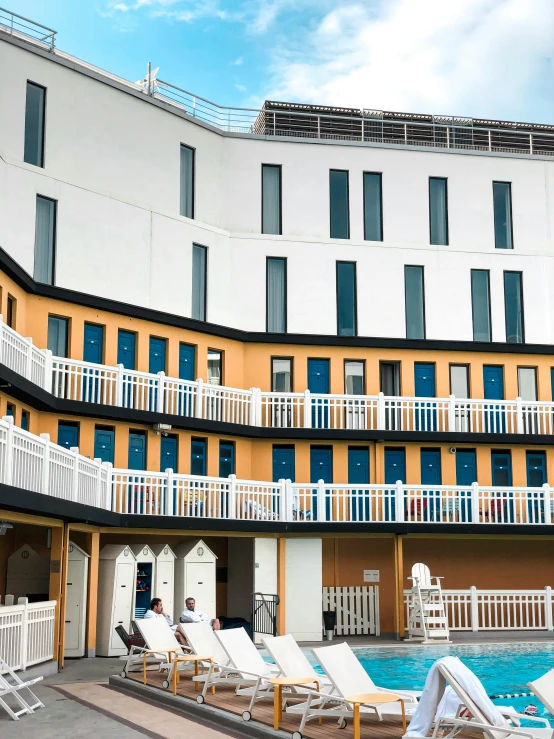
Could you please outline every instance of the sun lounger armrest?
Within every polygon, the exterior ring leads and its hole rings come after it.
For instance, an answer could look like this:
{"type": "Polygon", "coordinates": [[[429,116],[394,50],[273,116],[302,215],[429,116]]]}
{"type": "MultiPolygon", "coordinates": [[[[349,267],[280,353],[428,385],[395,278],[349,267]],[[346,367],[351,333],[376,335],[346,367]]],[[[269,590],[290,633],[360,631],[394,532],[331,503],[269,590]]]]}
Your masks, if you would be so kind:
{"type": "Polygon", "coordinates": [[[146,647],[136,646],[138,645],[132,645],[129,653],[126,658],[124,655],[122,659],[126,659],[130,656],[141,654],[146,651],[148,651],[146,647]]]}
{"type": "Polygon", "coordinates": [[[235,672],[239,673],[244,676],[249,676],[258,680],[264,680],[268,681],[277,675],[261,675],[257,673],[253,673],[236,667],[227,667],[226,670],[231,672],[235,672]]]}
{"type": "Polygon", "coordinates": [[[514,734],[514,735],[527,737],[529,739],[534,739],[532,730],[527,731],[517,728],[508,726],[504,727],[492,726],[488,724],[483,724],[473,720],[456,719],[449,717],[442,717],[439,721],[439,723],[443,722],[445,723],[468,727],[469,732],[473,728],[478,728],[487,730],[489,732],[499,732],[508,735],[514,734]]]}
{"type": "Polygon", "coordinates": [[[500,707],[498,707],[503,716],[510,719],[515,718],[542,723],[546,728],[550,728],[549,721],[545,718],[537,716],[531,716],[526,714],[522,714],[516,711],[512,711],[504,710],[500,707]]]}

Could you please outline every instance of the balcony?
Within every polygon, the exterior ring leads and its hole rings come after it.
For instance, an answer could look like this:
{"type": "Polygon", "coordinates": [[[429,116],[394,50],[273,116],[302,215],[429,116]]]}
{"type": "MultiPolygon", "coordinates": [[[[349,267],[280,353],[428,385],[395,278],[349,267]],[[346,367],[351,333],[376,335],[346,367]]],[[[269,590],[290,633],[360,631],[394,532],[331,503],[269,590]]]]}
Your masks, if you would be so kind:
{"type": "Polygon", "coordinates": [[[416,432],[423,437],[430,432],[440,433],[550,436],[554,435],[554,403],[541,401],[468,399],[408,397],[323,394],[262,392],[258,387],[246,390],[169,377],[162,372],[155,374],[124,369],[122,365],[114,367],[52,356],[51,352],[37,348],[29,338],[25,338],[2,322],[0,316],[0,363],[60,399],[244,426],[278,429],[317,429],[361,431],[416,432]]]}

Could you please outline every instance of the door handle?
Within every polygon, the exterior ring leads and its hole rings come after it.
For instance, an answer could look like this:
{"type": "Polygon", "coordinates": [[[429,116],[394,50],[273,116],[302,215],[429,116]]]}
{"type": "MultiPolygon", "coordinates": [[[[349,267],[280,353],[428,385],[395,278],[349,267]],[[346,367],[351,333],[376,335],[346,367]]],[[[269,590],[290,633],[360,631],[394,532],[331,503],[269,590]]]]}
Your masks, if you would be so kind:
{"type": "Polygon", "coordinates": [[[65,623],[68,624],[66,623],[71,623],[71,620],[66,620],[65,623]]]}

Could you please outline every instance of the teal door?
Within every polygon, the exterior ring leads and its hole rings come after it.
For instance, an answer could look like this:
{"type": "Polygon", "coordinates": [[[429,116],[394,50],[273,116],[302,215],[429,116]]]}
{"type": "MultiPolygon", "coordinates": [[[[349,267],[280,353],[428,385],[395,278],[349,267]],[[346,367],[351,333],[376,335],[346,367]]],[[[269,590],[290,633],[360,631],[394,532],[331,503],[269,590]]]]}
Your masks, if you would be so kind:
{"type": "Polygon", "coordinates": [[[205,476],[207,467],[207,442],[203,439],[193,439],[191,442],[191,474],[196,475],[205,476]]]}
{"type": "Polygon", "coordinates": [[[459,513],[461,522],[469,522],[472,520],[471,497],[471,487],[473,483],[477,481],[476,454],[475,450],[462,450],[458,449],[456,453],[456,485],[466,488],[460,495],[459,500],[459,513]]]}
{"type": "Polygon", "coordinates": [[[107,429],[96,427],[95,429],[94,444],[94,458],[100,458],[104,462],[114,463],[114,446],[115,434],[113,429],[107,429]]]}
{"type": "MultiPolygon", "coordinates": [[[[84,336],[83,359],[86,362],[96,364],[102,364],[104,351],[104,327],[94,324],[84,323],[84,336]]],[[[91,368],[83,368],[82,395],[83,402],[100,403],[102,395],[101,390],[101,384],[98,370],[91,368]]]]}
{"type": "MultiPolygon", "coordinates": [[[[166,340],[154,337],[150,337],[149,348],[149,373],[156,374],[161,371],[165,372],[166,368],[166,340]]],[[[157,389],[151,389],[149,395],[149,410],[157,411],[158,393],[157,389]]]]}
{"type": "Polygon", "coordinates": [[[58,427],[58,445],[68,449],[79,446],[79,428],[78,424],[69,422],[59,422],[58,427]]]}
{"type": "MultiPolygon", "coordinates": [[[[316,483],[320,480],[328,484],[332,484],[333,480],[333,462],[332,449],[325,447],[311,447],[310,452],[310,483],[316,483]]],[[[317,520],[318,512],[318,505],[317,488],[312,491],[311,514],[312,520],[317,520]]],[[[330,520],[331,508],[329,495],[325,495],[325,520],[330,520]]]]}
{"type": "MultiPolygon", "coordinates": [[[[436,522],[440,522],[441,518],[441,492],[433,487],[429,488],[425,487],[424,496],[420,501],[414,500],[410,502],[412,517],[419,516],[422,521],[436,522]]],[[[441,455],[440,450],[436,450],[422,449],[420,453],[420,464],[421,482],[422,486],[439,486],[442,484],[441,461],[441,455]]]]}
{"type": "Polygon", "coordinates": [[[226,477],[235,474],[235,445],[230,442],[220,442],[219,449],[219,477],[226,477]]]}
{"type": "MultiPolygon", "coordinates": [[[[483,367],[484,399],[494,401],[502,401],[504,397],[503,366],[485,366],[483,367]]],[[[484,406],[485,419],[484,420],[484,431],[487,433],[506,433],[506,421],[503,403],[486,403],[484,406]]]]}
{"type": "MultiPolygon", "coordinates": [[[[435,365],[431,363],[415,363],[414,370],[415,397],[434,398],[436,394],[435,365]]],[[[432,402],[426,403],[418,403],[415,403],[415,416],[414,423],[416,431],[433,431],[437,430],[436,421],[436,411],[432,402]]]]}
{"type": "Polygon", "coordinates": [[[510,489],[512,485],[512,464],[510,452],[503,452],[493,451],[491,454],[492,485],[502,489],[496,492],[495,490],[492,498],[485,507],[485,516],[489,521],[510,522],[514,522],[514,516],[513,493],[510,489]]]}
{"type": "Polygon", "coordinates": [[[121,330],[118,331],[117,363],[123,365],[124,369],[132,370],[136,370],[136,334],[132,332],[121,330]]]}
{"type": "MultiPolygon", "coordinates": [[[[348,485],[369,485],[369,448],[355,447],[348,448],[348,485]]],[[[363,490],[352,490],[350,493],[350,518],[354,521],[371,521],[371,504],[368,492],[363,490]]]]}
{"type": "Polygon", "coordinates": [[[131,432],[129,434],[128,467],[130,470],[146,470],[146,434],[141,432],[131,432]]]}
{"type": "MultiPolygon", "coordinates": [[[[526,456],[527,486],[534,488],[540,488],[547,482],[546,467],[546,455],[544,451],[539,451],[533,452],[527,451],[526,456]]],[[[528,493],[529,498],[528,505],[528,517],[530,523],[545,523],[544,509],[544,505],[542,501],[543,495],[542,491],[540,492],[528,493]]],[[[551,505],[548,501],[545,505],[551,505]]]]}
{"type": "MultiPolygon", "coordinates": [[[[311,393],[318,394],[328,394],[330,387],[329,359],[308,359],[308,389],[311,393]]],[[[329,414],[326,399],[316,399],[312,398],[312,428],[328,428],[329,414]]]]}
{"type": "MultiPolygon", "coordinates": [[[[195,378],[195,346],[180,342],[179,349],[179,379],[193,382],[195,378]]],[[[194,414],[193,404],[194,402],[194,387],[187,386],[181,387],[179,392],[178,415],[191,416],[194,414]]]]}
{"type": "MultiPolygon", "coordinates": [[[[391,448],[385,449],[384,456],[384,461],[385,483],[388,486],[395,485],[397,481],[406,482],[406,462],[404,449],[391,448]]],[[[384,518],[383,520],[388,522],[395,521],[396,516],[395,493],[393,489],[392,493],[385,496],[383,510],[384,518]]]]}
{"type": "Polygon", "coordinates": [[[292,446],[273,446],[272,459],[273,481],[276,482],[282,479],[289,480],[295,483],[295,448],[292,446]]]}
{"type": "Polygon", "coordinates": [[[171,435],[161,436],[160,453],[160,470],[164,471],[171,468],[176,474],[178,463],[178,440],[176,436],[171,435]]]}

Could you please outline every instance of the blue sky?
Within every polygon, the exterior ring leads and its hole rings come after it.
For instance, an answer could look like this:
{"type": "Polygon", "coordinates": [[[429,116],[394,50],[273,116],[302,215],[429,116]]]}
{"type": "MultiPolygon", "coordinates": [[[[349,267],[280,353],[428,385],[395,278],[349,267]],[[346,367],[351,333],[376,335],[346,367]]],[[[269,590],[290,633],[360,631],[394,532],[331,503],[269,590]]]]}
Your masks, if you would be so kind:
{"type": "Polygon", "coordinates": [[[10,9],[57,29],[59,48],[133,81],[143,77],[150,60],[162,79],[224,105],[257,106],[266,98],[333,105],[554,123],[554,0],[68,0],[4,0],[10,9]]]}

